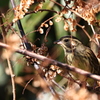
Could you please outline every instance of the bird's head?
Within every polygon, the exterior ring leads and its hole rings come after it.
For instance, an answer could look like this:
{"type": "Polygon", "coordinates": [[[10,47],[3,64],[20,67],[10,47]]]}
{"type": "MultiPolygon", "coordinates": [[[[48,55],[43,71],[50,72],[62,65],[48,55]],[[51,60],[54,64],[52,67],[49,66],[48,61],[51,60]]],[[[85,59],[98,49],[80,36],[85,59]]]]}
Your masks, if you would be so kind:
{"type": "Polygon", "coordinates": [[[73,36],[65,36],[63,37],[62,37],[58,40],[53,43],[61,45],[66,52],[71,52],[77,48],[79,46],[83,44],[75,37],[73,36]]]}

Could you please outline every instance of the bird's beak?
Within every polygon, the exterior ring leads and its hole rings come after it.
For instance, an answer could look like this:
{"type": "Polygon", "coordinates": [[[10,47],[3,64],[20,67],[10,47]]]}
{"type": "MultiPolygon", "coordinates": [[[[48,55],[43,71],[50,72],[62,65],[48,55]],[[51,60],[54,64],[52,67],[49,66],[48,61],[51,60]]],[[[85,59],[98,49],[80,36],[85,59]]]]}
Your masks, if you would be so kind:
{"type": "Polygon", "coordinates": [[[53,43],[55,44],[60,44],[61,46],[62,42],[59,40],[58,40],[53,43]]]}

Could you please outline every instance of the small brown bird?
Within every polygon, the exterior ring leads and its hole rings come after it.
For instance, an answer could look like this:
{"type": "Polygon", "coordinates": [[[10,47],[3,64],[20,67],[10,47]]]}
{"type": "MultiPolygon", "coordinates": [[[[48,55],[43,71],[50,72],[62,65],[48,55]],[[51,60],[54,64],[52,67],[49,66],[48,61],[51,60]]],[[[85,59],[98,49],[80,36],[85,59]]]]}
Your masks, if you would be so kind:
{"type": "MultiPolygon", "coordinates": [[[[77,67],[86,71],[90,72],[94,74],[100,75],[100,65],[97,58],[93,52],[89,47],[87,47],[80,42],[76,37],[72,36],[66,36],[62,37],[54,43],[61,45],[63,47],[65,55],[65,57],[67,64],[77,67]]],[[[82,83],[82,81],[86,81],[87,79],[87,77],[76,73],[74,72],[71,73],[76,77],[74,78],[78,78],[82,83]]],[[[88,82],[90,84],[92,83],[93,86],[93,81],[90,81],[93,79],[89,79],[88,82]]]]}

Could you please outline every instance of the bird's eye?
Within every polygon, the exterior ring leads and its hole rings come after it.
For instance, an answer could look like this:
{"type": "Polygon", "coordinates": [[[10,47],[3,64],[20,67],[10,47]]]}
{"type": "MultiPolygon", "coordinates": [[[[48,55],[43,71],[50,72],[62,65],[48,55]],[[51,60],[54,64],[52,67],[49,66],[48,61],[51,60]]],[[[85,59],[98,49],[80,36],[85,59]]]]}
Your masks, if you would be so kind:
{"type": "Polygon", "coordinates": [[[70,40],[66,39],[65,38],[64,42],[68,42],[70,40]]]}

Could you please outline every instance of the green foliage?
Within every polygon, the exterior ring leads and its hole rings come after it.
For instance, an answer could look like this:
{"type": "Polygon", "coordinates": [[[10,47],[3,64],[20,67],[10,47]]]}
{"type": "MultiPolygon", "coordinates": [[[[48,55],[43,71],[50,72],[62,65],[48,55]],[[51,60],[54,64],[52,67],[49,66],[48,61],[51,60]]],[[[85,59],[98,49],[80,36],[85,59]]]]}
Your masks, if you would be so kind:
{"type": "Polygon", "coordinates": [[[4,1],[0,0],[0,7],[6,7],[8,5],[9,1],[10,0],[2,0],[4,1]]]}

